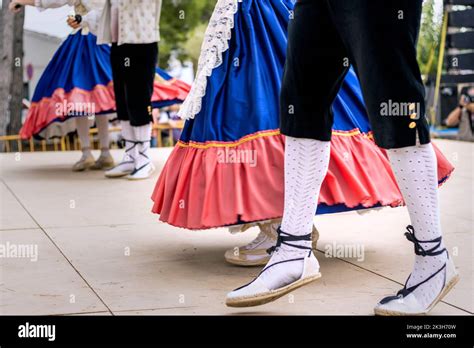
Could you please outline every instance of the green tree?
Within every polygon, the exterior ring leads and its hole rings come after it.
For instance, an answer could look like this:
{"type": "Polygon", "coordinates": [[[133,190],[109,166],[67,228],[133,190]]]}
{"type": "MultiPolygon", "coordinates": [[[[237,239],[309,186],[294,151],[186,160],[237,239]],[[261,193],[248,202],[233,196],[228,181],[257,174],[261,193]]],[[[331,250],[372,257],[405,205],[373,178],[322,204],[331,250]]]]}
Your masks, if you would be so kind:
{"type": "Polygon", "coordinates": [[[160,44],[160,65],[165,67],[172,51],[177,51],[179,59],[185,59],[190,58],[189,51],[184,47],[193,34],[196,27],[208,22],[214,8],[216,0],[169,0],[163,2],[162,15],[160,26],[161,34],[162,38],[160,44]]]}
{"type": "Polygon", "coordinates": [[[436,73],[437,63],[439,55],[442,20],[442,9],[436,9],[436,0],[426,0],[423,5],[423,14],[421,24],[420,34],[418,44],[418,60],[422,74],[426,76],[431,75],[436,73]]]}
{"type": "Polygon", "coordinates": [[[187,58],[191,60],[195,69],[196,69],[198,65],[198,61],[201,51],[202,42],[204,38],[205,33],[208,23],[202,23],[195,28],[191,34],[188,40],[184,43],[183,48],[187,54],[187,58]]]}

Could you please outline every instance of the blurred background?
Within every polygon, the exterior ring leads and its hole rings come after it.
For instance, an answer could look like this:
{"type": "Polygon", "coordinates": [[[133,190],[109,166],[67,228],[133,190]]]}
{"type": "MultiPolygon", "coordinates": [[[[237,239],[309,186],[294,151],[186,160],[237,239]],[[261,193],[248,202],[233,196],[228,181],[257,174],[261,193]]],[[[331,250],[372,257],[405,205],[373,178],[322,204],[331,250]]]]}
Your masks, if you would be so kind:
{"type": "MultiPolygon", "coordinates": [[[[473,90],[474,80],[474,0],[425,0],[423,6],[423,15],[419,42],[418,58],[426,88],[427,110],[434,137],[459,139],[459,124],[456,120],[447,122],[448,118],[461,102],[469,104],[474,100],[473,90]]],[[[34,8],[28,8],[21,15],[13,16],[7,11],[9,0],[3,0],[0,18],[0,29],[2,33],[0,47],[0,95],[0,151],[22,147],[15,135],[17,135],[24,119],[33,92],[38,80],[55,51],[71,30],[66,24],[66,17],[73,13],[72,8],[66,7],[41,12],[34,8]]],[[[159,66],[171,76],[182,80],[188,84],[192,83],[206,26],[212,13],[216,0],[174,0],[163,2],[161,25],[162,39],[160,46],[159,66]]],[[[472,134],[472,114],[470,114],[471,134],[472,134]]],[[[173,145],[171,140],[165,145],[173,145]]]]}

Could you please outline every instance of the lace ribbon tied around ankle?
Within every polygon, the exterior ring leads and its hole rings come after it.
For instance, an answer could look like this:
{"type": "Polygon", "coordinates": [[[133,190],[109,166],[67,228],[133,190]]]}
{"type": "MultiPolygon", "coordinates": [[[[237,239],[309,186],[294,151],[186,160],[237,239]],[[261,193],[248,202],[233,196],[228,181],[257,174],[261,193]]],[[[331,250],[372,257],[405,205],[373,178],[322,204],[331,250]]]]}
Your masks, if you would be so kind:
{"type": "MultiPolygon", "coordinates": [[[[416,255],[420,255],[424,257],[429,256],[435,256],[439,255],[444,252],[447,252],[446,247],[436,251],[441,245],[442,237],[435,238],[435,239],[426,241],[422,241],[418,240],[415,236],[415,232],[413,226],[409,225],[405,234],[406,237],[409,241],[414,243],[414,249],[416,255]],[[428,249],[424,249],[421,243],[436,243],[434,247],[428,249]]],[[[396,296],[390,296],[383,299],[379,302],[382,304],[389,303],[387,302],[405,297],[412,292],[421,285],[427,282],[438,274],[446,268],[446,263],[442,267],[430,276],[421,282],[412,286],[407,288],[408,282],[410,278],[409,276],[406,282],[404,288],[397,292],[396,296]]]]}
{"type": "Polygon", "coordinates": [[[123,161],[119,164],[128,163],[133,163],[135,159],[135,157],[131,154],[133,149],[135,149],[136,146],[137,148],[138,142],[132,140],[124,139],[123,139],[126,145],[128,144],[134,144],[130,147],[128,147],[126,146],[125,153],[129,156],[130,160],[131,161],[123,161]]]}
{"type": "Polygon", "coordinates": [[[283,244],[295,248],[305,250],[312,250],[312,248],[294,244],[288,242],[309,241],[311,241],[312,235],[312,233],[306,234],[308,235],[297,236],[289,234],[283,231],[279,228],[277,229],[278,236],[276,245],[268,249],[267,248],[267,253],[271,255],[273,252],[283,244]]]}
{"type": "Polygon", "coordinates": [[[429,241],[423,241],[419,240],[415,237],[414,228],[410,224],[407,228],[407,232],[405,232],[405,236],[410,242],[414,243],[414,250],[416,255],[427,256],[434,256],[439,255],[447,250],[444,248],[436,251],[441,245],[442,237],[437,238],[429,241]],[[421,246],[421,243],[436,243],[435,246],[426,250],[421,246]]]}
{"type": "Polygon", "coordinates": [[[212,75],[212,71],[223,63],[223,53],[229,49],[229,44],[234,26],[234,17],[238,9],[238,4],[242,0],[219,0],[212,15],[207,29],[204,38],[198,63],[196,77],[188,96],[182,105],[178,115],[183,119],[192,119],[201,111],[202,103],[202,99],[205,95],[207,86],[208,78],[212,75]]]}

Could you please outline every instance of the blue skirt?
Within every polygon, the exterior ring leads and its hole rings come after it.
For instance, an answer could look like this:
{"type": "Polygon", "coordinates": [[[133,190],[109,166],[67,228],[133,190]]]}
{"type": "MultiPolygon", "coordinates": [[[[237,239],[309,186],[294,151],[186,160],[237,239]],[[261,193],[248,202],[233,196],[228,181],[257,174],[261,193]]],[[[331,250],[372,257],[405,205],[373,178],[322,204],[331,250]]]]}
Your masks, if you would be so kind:
{"type": "MultiPolygon", "coordinates": [[[[187,120],[180,140],[167,161],[153,193],[153,212],[160,215],[160,220],[176,226],[191,229],[202,229],[279,218],[283,213],[284,187],[284,137],[279,130],[279,95],[286,54],[288,24],[293,4],[291,0],[245,0],[241,2],[220,0],[217,5],[205,36],[196,79],[180,113],[187,120]]],[[[329,171],[322,188],[317,214],[330,213],[383,206],[400,206],[403,201],[385,152],[374,143],[357,76],[351,68],[333,104],[334,120],[329,171]]],[[[448,176],[452,169],[445,159],[438,157],[440,180],[448,176]]]]}
{"type": "Polygon", "coordinates": [[[92,34],[83,35],[81,31],[69,35],[61,45],[52,58],[36,86],[27,118],[21,132],[22,138],[29,138],[40,133],[55,122],[63,122],[74,116],[90,116],[90,114],[103,114],[114,112],[115,106],[110,59],[110,47],[106,45],[96,45],[96,37],[92,34]]]}

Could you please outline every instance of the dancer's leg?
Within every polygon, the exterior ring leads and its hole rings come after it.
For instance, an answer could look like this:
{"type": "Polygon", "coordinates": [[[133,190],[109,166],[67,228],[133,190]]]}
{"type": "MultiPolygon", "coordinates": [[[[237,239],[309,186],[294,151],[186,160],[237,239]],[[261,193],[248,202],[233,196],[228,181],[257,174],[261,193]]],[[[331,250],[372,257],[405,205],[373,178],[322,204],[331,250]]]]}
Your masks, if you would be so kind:
{"type": "MultiPolygon", "coordinates": [[[[390,161],[407,206],[414,232],[413,237],[420,241],[439,240],[440,243],[436,250],[442,250],[444,246],[442,239],[441,227],[439,213],[437,163],[435,152],[431,144],[395,149],[388,151],[390,161]]],[[[413,271],[407,283],[407,288],[421,283],[442,268],[447,261],[447,252],[441,252],[440,254],[429,257],[421,255],[416,255],[413,271]]],[[[441,291],[444,284],[444,273],[440,272],[428,282],[424,283],[412,292],[423,308],[427,308],[441,291]]],[[[427,251],[437,244],[420,242],[420,246],[427,251]]]]}
{"type": "Polygon", "coordinates": [[[152,123],[147,124],[142,126],[132,127],[134,134],[134,138],[136,142],[137,146],[137,155],[135,161],[135,168],[133,172],[129,175],[128,179],[132,180],[136,180],[145,179],[149,177],[154,170],[150,155],[151,134],[152,130],[152,123]]]}
{"type": "Polygon", "coordinates": [[[296,235],[311,233],[313,225],[313,220],[316,210],[320,189],[328,168],[330,153],[330,142],[326,142],[310,139],[301,139],[290,137],[286,137],[285,162],[285,189],[284,212],[281,229],[289,234],[296,235]]]}
{"type": "Polygon", "coordinates": [[[111,55],[110,57],[111,61],[112,75],[113,73],[114,91],[116,104],[116,108],[117,118],[121,121],[130,121],[129,112],[127,104],[126,89],[126,73],[129,62],[129,58],[126,53],[123,45],[119,46],[116,44],[112,44],[111,49],[111,55]]]}
{"type": "Polygon", "coordinates": [[[87,117],[76,117],[75,121],[76,123],[76,127],[81,146],[82,155],[80,160],[73,165],[73,171],[83,171],[92,167],[95,161],[91,152],[91,148],[89,132],[89,122],[87,117]]]}
{"type": "Polygon", "coordinates": [[[296,3],[294,13],[294,19],[290,21],[286,64],[281,91],[280,111],[281,117],[281,132],[286,135],[285,164],[285,188],[284,213],[281,230],[288,234],[300,236],[311,233],[313,220],[317,205],[320,188],[327,172],[329,160],[333,117],[331,105],[350,66],[344,64],[345,48],[328,16],[328,8],[325,2],[315,2],[307,1],[296,3]],[[324,75],[314,66],[324,68],[324,75]],[[307,46],[318,48],[313,50],[307,50],[307,46]]]}
{"type": "Polygon", "coordinates": [[[133,129],[134,137],[137,142],[138,154],[136,158],[134,171],[127,178],[131,180],[147,179],[154,172],[154,167],[151,161],[149,152],[151,141],[152,121],[153,123],[151,99],[152,98],[156,65],[158,53],[158,47],[156,43],[151,44],[143,44],[127,45],[127,49],[130,54],[130,65],[126,71],[126,95],[130,117],[130,124],[133,129]]]}
{"type": "Polygon", "coordinates": [[[316,210],[320,188],[327,172],[329,162],[331,131],[333,119],[331,103],[338,91],[348,68],[344,64],[345,50],[333,26],[329,21],[326,2],[307,2],[296,3],[294,19],[291,21],[289,29],[288,52],[281,95],[281,132],[286,135],[285,166],[285,201],[283,221],[276,250],[265,268],[253,282],[228,294],[226,305],[233,306],[250,306],[263,304],[282,296],[286,293],[319,277],[319,265],[311,249],[311,235],[313,219],[316,210]],[[315,66],[323,66],[326,78],[322,78],[315,66]],[[315,30],[314,23],[321,25],[321,31],[315,30]],[[318,48],[313,51],[307,50],[307,46],[318,48]]]}
{"type": "MultiPolygon", "coordinates": [[[[313,218],[316,211],[318,199],[322,183],[327,173],[330,155],[330,143],[311,139],[302,139],[287,137],[285,152],[285,189],[284,212],[281,229],[283,236],[291,236],[302,237],[311,235],[313,227],[313,218]]],[[[283,243],[277,249],[266,267],[273,267],[261,274],[260,278],[269,289],[276,289],[289,284],[300,278],[303,272],[303,267],[308,251],[312,249],[311,239],[301,240],[296,238],[288,243],[283,243]],[[287,262],[272,266],[276,263],[284,260],[299,259],[299,261],[287,262]],[[303,248],[294,248],[294,244],[303,248]]]]}
{"type": "Polygon", "coordinates": [[[330,149],[330,143],[311,139],[298,139],[287,136],[285,154],[285,204],[282,228],[279,232],[279,242],[268,263],[256,279],[251,283],[228,294],[226,303],[230,306],[251,306],[263,304],[282,296],[290,290],[286,291],[285,287],[290,286],[298,287],[320,277],[318,262],[312,252],[311,238],[313,219],[316,209],[320,189],[328,168],[330,149]],[[274,293],[275,289],[281,293],[274,293]]]}
{"type": "Polygon", "coordinates": [[[87,117],[76,117],[75,122],[76,120],[76,127],[78,135],[81,145],[82,154],[91,155],[91,148],[89,130],[89,122],[87,117]]]}
{"type": "Polygon", "coordinates": [[[138,127],[146,125],[153,122],[152,113],[152,106],[151,101],[153,93],[156,63],[158,54],[158,47],[156,43],[150,44],[135,44],[123,45],[130,59],[129,65],[125,71],[126,87],[125,91],[130,119],[131,127],[138,127]]]}
{"type": "Polygon", "coordinates": [[[105,173],[106,177],[112,178],[121,177],[125,176],[133,172],[135,165],[135,161],[138,156],[138,145],[135,139],[134,133],[129,121],[120,121],[121,129],[121,134],[125,144],[125,152],[122,161],[113,168],[109,170],[105,173]]]}
{"type": "Polygon", "coordinates": [[[343,0],[334,0],[329,2],[331,16],[353,60],[361,85],[376,143],[388,151],[391,163],[410,215],[411,225],[408,229],[407,238],[415,244],[416,258],[413,271],[404,288],[395,296],[383,299],[375,309],[377,314],[420,314],[429,311],[452,286],[457,279],[453,265],[443,244],[439,218],[439,207],[437,189],[437,162],[430,142],[429,129],[425,115],[424,89],[416,57],[416,45],[422,10],[422,0],[404,0],[381,2],[366,0],[358,1],[357,5],[343,0]],[[366,39],[358,40],[361,36],[366,39]]]}
{"type": "Polygon", "coordinates": [[[126,92],[126,73],[128,68],[128,62],[129,58],[123,44],[120,46],[113,44],[111,50],[111,63],[114,81],[114,88],[116,103],[117,116],[120,121],[122,138],[125,143],[125,152],[122,161],[116,166],[105,173],[105,176],[111,178],[122,177],[132,173],[135,167],[134,163],[137,153],[137,145],[134,139],[134,134],[129,120],[130,116],[128,108],[126,92]]]}
{"type": "Polygon", "coordinates": [[[111,157],[109,146],[110,146],[109,137],[109,121],[107,115],[96,116],[96,124],[98,131],[99,140],[101,152],[99,157],[96,161],[92,169],[98,170],[109,169],[114,166],[114,161],[112,155],[111,157]]]}
{"type": "Polygon", "coordinates": [[[377,145],[386,149],[414,146],[418,140],[422,145],[430,142],[429,129],[425,115],[425,93],[416,55],[416,46],[422,7],[422,0],[392,0],[384,2],[369,0],[361,0],[356,3],[343,0],[328,1],[330,15],[347,50],[347,55],[356,72],[359,79],[373,134],[377,145]]]}
{"type": "Polygon", "coordinates": [[[98,129],[98,133],[100,146],[102,152],[105,153],[109,152],[110,143],[109,140],[109,123],[108,116],[106,115],[98,115],[100,116],[96,116],[96,124],[98,129]]]}

